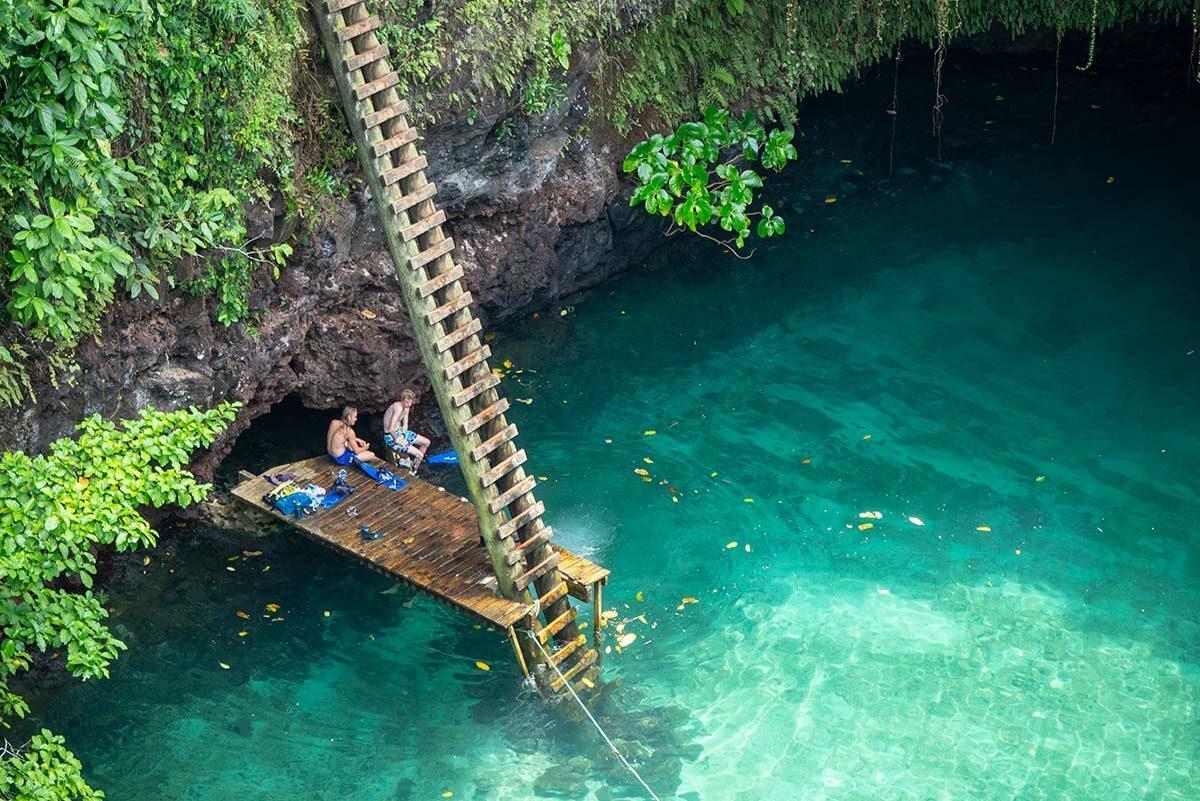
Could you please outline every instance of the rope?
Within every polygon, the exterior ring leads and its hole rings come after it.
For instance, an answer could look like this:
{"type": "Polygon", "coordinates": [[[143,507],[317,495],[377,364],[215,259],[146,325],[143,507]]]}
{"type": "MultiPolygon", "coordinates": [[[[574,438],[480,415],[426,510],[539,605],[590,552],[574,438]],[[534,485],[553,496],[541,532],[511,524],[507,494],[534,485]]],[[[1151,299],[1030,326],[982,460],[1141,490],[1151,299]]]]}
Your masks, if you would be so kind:
{"type": "Polygon", "coordinates": [[[562,682],[609,747],[619,760],[637,780],[654,801],[661,801],[637,771],[620,752],[567,680],[556,664],[552,663],[550,655],[533,633],[527,631],[528,635],[543,655],[546,661],[558,675],[562,682]]]}

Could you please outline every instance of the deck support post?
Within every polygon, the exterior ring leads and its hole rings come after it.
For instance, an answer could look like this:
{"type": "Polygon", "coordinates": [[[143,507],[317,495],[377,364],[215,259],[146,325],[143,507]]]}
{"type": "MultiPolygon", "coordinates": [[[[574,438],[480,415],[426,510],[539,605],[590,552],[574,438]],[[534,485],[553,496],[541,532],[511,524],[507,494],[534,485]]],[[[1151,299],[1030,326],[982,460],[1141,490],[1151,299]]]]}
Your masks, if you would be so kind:
{"type": "Polygon", "coordinates": [[[527,679],[531,676],[525,659],[523,654],[521,645],[514,626],[509,626],[507,630],[517,661],[523,675],[527,679]]]}
{"type": "Polygon", "coordinates": [[[594,582],[593,587],[593,641],[595,646],[599,647],[601,638],[600,629],[606,624],[603,615],[603,596],[602,594],[603,582],[594,582]]]}

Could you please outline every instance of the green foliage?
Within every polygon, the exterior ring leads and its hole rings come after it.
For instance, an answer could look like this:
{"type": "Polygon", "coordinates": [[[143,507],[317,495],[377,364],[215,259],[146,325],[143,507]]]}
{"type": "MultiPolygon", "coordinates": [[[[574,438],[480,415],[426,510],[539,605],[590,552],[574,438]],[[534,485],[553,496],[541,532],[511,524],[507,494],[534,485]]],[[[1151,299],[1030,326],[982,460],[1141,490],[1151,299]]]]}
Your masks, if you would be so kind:
{"type": "Polygon", "coordinates": [[[161,280],[172,281],[178,260],[230,245],[244,250],[243,204],[266,193],[264,179],[271,173],[286,178],[290,168],[292,137],[291,69],[302,31],[290,0],[24,0],[0,5],[0,269],[0,330],[5,332],[0,359],[0,401],[10,406],[15,389],[28,386],[20,351],[51,348],[69,351],[96,323],[118,292],[156,297],[161,280]]]}
{"type": "Polygon", "coordinates": [[[44,729],[20,749],[0,753],[0,797],[6,801],[99,801],[104,798],[104,794],[89,787],[82,775],[82,766],[76,757],[67,749],[63,738],[44,729]]]}
{"type": "Polygon", "coordinates": [[[674,225],[695,232],[711,223],[717,225],[730,236],[720,243],[732,249],[741,249],[751,234],[753,217],[759,218],[755,231],[759,237],[765,238],[784,233],[786,223],[765,203],[758,211],[751,211],[755,190],[763,186],[762,176],[753,168],[739,166],[743,162],[760,164],[763,168],[778,171],[797,157],[792,128],[777,128],[768,132],[749,111],[739,120],[725,110],[709,105],[703,120],[685,123],[669,136],[656,134],[636,145],[624,160],[623,171],[635,174],[637,184],[629,202],[632,206],[642,205],[648,213],[671,217],[674,225]]]}
{"type": "Polygon", "coordinates": [[[612,11],[594,0],[470,0],[430,4],[420,0],[381,0],[379,12],[387,23],[381,34],[396,55],[391,62],[401,79],[399,91],[412,99],[413,108],[427,121],[449,111],[468,110],[490,95],[515,95],[517,108],[530,115],[543,114],[565,100],[565,84],[556,78],[569,68],[574,42],[594,37],[614,26],[612,11]]]}
{"type": "MultiPolygon", "coordinates": [[[[167,413],[143,409],[138,418],[118,425],[94,416],[79,424],[76,437],[56,440],[45,457],[10,451],[0,455],[0,668],[0,726],[29,712],[24,700],[8,688],[7,679],[30,666],[33,652],[62,651],[68,671],[83,679],[108,677],[109,666],[124,646],[104,624],[108,614],[92,587],[98,547],[110,545],[123,552],[154,544],[157,536],[138,510],[143,507],[186,506],[204,499],[209,489],[186,470],[191,453],[210,444],[235,416],[237,404],[224,404],[208,412],[191,409],[167,413]],[[78,593],[62,588],[63,579],[77,579],[86,590],[78,593]]],[[[64,748],[62,740],[43,731],[19,755],[5,754],[0,759],[0,798],[72,799],[93,797],[79,778],[78,765],[64,748]]]]}

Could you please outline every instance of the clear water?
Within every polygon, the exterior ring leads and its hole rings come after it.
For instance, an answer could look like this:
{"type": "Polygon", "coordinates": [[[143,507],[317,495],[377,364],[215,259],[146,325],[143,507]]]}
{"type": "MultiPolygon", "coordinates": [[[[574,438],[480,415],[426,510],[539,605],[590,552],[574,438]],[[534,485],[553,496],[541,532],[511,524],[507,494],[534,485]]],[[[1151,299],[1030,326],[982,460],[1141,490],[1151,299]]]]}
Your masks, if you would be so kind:
{"type": "MultiPolygon", "coordinates": [[[[918,118],[901,131],[895,175],[888,177],[890,77],[812,108],[801,165],[779,189],[791,233],[744,263],[681,246],[558,314],[557,309],[501,332],[492,347],[520,371],[506,380],[514,408],[560,540],[614,569],[608,596],[638,641],[605,657],[605,676],[620,685],[599,712],[661,796],[691,799],[954,799],[1200,799],[1200,494],[1200,331],[1195,224],[1195,98],[1128,106],[1129,87],[1075,83],[1064,98],[1056,147],[1040,143],[1048,104],[1046,74],[1012,70],[998,89],[987,72],[958,78],[955,124],[966,145],[947,139],[950,163],[933,162],[918,118]]],[[[62,732],[111,799],[413,799],[644,798],[585,725],[563,718],[523,692],[505,640],[294,537],[210,537],[187,531],[151,558],[142,582],[110,599],[129,650],[106,683],[71,684],[35,700],[41,722],[62,732]],[[226,561],[246,548],[264,555],[226,561]]]]}

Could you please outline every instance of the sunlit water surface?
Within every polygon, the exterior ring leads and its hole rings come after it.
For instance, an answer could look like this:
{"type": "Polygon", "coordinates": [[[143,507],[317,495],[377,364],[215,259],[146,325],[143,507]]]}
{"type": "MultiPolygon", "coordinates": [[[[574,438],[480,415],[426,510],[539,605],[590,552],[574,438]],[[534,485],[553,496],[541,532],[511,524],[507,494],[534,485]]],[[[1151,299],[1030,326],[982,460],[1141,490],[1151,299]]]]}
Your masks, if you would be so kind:
{"type": "MultiPolygon", "coordinates": [[[[1152,126],[1145,114],[1089,109],[1120,102],[1076,85],[1054,148],[1045,146],[1045,78],[998,88],[981,77],[960,88],[957,124],[976,138],[938,165],[927,141],[897,153],[897,171],[888,178],[888,76],[810,111],[801,165],[777,187],[790,232],[745,263],[681,247],[560,312],[557,308],[500,333],[491,346],[514,366],[506,385],[559,539],[614,570],[608,597],[638,641],[604,657],[605,676],[626,686],[603,717],[661,795],[697,799],[947,799],[1200,799],[1200,496],[1200,376],[1193,114],[1152,126]],[[1011,143],[982,130],[1007,125],[1020,130],[1011,143]]],[[[565,722],[522,689],[506,640],[291,535],[259,540],[184,534],[152,556],[143,582],[111,597],[119,632],[130,647],[105,683],[72,684],[38,700],[39,722],[64,732],[94,781],[118,801],[161,799],[485,799],[642,797],[585,724],[565,722]],[[264,555],[226,561],[246,548],[264,555]]]]}

